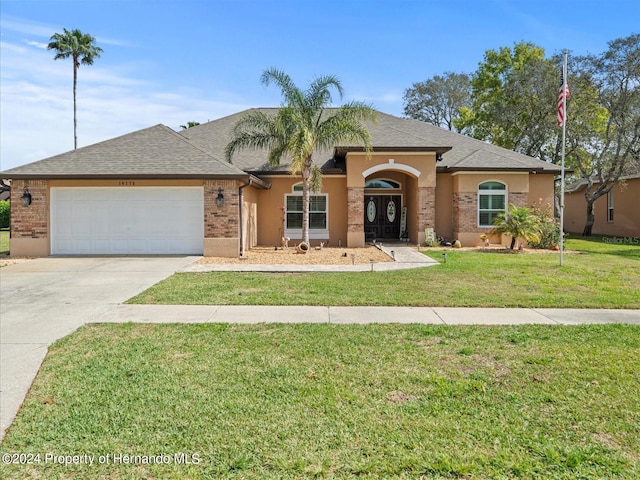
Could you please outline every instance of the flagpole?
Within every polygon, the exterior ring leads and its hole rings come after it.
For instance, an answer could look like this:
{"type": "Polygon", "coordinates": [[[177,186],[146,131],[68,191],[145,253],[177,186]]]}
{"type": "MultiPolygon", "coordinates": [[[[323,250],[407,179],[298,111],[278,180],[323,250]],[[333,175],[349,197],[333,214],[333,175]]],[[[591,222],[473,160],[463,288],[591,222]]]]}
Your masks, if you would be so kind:
{"type": "Polygon", "coordinates": [[[564,51],[563,76],[563,111],[562,134],[561,172],[561,185],[560,208],[560,239],[559,243],[560,255],[560,266],[563,266],[564,242],[564,219],[565,197],[565,143],[566,133],[567,113],[566,104],[567,96],[566,92],[567,84],[567,64],[568,54],[566,48],[564,51]]]}

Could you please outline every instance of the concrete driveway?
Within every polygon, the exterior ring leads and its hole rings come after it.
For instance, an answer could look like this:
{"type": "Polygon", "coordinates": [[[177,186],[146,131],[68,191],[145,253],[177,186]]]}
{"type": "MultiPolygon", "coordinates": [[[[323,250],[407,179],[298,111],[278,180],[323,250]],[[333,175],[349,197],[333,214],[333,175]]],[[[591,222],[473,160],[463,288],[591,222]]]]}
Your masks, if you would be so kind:
{"type": "Polygon", "coordinates": [[[100,257],[78,258],[47,257],[10,265],[0,269],[0,440],[13,420],[46,354],[50,344],[74,331],[82,325],[92,321],[124,301],[192,263],[200,257],[100,257]]]}

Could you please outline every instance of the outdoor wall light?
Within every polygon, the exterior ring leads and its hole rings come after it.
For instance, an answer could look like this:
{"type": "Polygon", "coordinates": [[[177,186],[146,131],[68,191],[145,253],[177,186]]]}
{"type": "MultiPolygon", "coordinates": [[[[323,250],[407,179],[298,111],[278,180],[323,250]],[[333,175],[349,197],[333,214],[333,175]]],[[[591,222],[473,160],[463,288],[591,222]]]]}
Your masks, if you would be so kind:
{"type": "Polygon", "coordinates": [[[221,187],[219,187],[217,196],[216,201],[218,208],[222,208],[224,204],[224,198],[223,191],[221,187]]]}
{"type": "Polygon", "coordinates": [[[32,200],[32,197],[27,187],[25,186],[23,190],[23,194],[20,198],[23,207],[27,207],[31,204],[32,200]]]}

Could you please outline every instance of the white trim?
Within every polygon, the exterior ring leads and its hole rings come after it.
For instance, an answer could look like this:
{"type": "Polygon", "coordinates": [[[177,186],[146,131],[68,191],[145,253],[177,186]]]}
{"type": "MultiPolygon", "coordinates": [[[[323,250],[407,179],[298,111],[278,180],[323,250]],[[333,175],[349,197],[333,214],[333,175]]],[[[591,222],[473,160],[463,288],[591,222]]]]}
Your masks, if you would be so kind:
{"type": "MultiPolygon", "coordinates": [[[[327,228],[323,229],[314,229],[309,226],[309,239],[315,239],[319,238],[321,239],[328,238],[329,234],[328,226],[329,226],[329,193],[317,193],[309,192],[309,199],[313,196],[323,196],[327,200],[325,201],[326,209],[325,213],[326,219],[326,224],[327,228]]],[[[302,197],[302,191],[293,191],[294,186],[299,184],[296,184],[292,186],[292,192],[284,194],[284,212],[285,220],[284,222],[286,226],[287,207],[287,196],[297,196],[302,197]]],[[[290,229],[285,226],[285,231],[284,235],[291,238],[302,238],[302,229],[290,229]]],[[[308,213],[319,213],[310,211],[308,213]]]]}
{"type": "Polygon", "coordinates": [[[493,179],[480,182],[477,186],[477,194],[476,198],[477,202],[477,206],[476,210],[477,216],[477,228],[493,228],[493,225],[482,225],[480,222],[480,195],[491,195],[491,192],[504,192],[504,203],[505,207],[504,211],[506,212],[509,204],[508,199],[509,199],[508,186],[505,182],[493,179]],[[480,190],[480,185],[492,182],[499,183],[505,186],[504,191],[500,190],[480,190]]]}
{"type": "MultiPolygon", "coordinates": [[[[329,229],[323,230],[319,230],[309,229],[309,240],[325,239],[329,239],[329,229]]],[[[302,229],[286,229],[284,235],[287,237],[294,239],[302,239],[302,229]]]]}
{"type": "Polygon", "coordinates": [[[411,174],[416,177],[420,177],[421,172],[415,168],[408,165],[395,163],[389,162],[391,163],[380,164],[373,166],[362,172],[362,175],[365,179],[369,176],[373,174],[381,171],[390,170],[396,170],[411,174]]]}

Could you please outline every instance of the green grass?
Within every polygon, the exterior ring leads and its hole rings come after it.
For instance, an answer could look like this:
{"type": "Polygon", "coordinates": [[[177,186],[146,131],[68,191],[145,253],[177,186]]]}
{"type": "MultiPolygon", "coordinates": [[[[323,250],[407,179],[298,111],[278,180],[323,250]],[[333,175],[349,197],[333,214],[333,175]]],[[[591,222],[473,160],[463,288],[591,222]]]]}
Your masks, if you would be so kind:
{"type": "Polygon", "coordinates": [[[7,229],[1,229],[0,232],[0,254],[8,254],[9,252],[9,241],[10,237],[9,230],[7,229]]]}
{"type": "Polygon", "coordinates": [[[318,325],[124,325],[88,325],[52,346],[19,415],[0,449],[0,453],[40,455],[40,465],[0,465],[1,478],[218,479],[396,478],[401,479],[640,479],[640,397],[637,390],[640,367],[640,327],[631,325],[472,327],[377,325],[356,326],[318,325]],[[62,455],[168,455],[169,465],[117,464],[62,466],[44,462],[46,452],[62,455]],[[173,454],[187,454],[197,465],[176,464],[173,454]]]}
{"type": "MultiPolygon", "coordinates": [[[[565,253],[564,266],[559,267],[559,254],[505,254],[449,250],[447,263],[432,267],[388,272],[337,273],[246,273],[236,272],[184,273],[176,274],[131,299],[129,303],[146,304],[281,305],[328,305],[351,306],[371,305],[394,306],[506,307],[553,308],[640,308],[640,247],[635,245],[613,245],[604,243],[599,236],[590,240],[572,239],[566,242],[567,250],[579,250],[584,253],[565,253]]],[[[426,252],[437,260],[442,261],[442,251],[426,252]]]]}

